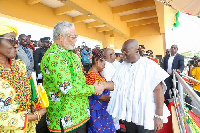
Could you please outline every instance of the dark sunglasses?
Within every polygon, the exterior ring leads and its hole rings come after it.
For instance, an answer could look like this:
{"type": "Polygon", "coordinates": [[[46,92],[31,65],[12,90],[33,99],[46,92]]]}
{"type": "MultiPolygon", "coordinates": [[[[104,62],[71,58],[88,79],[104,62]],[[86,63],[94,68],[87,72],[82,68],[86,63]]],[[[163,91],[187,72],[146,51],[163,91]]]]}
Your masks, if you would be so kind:
{"type": "Polygon", "coordinates": [[[13,46],[17,44],[18,46],[18,40],[14,39],[16,38],[10,37],[0,37],[0,38],[8,40],[13,46]]]}
{"type": "Polygon", "coordinates": [[[171,47],[171,49],[176,49],[178,47],[171,47]]]}

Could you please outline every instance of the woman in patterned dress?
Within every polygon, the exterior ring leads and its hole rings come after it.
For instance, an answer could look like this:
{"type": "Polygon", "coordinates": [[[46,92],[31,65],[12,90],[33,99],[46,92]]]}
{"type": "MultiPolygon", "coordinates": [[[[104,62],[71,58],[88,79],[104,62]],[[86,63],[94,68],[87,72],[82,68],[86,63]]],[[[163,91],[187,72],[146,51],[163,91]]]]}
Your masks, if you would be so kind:
{"type": "Polygon", "coordinates": [[[97,81],[105,86],[106,89],[104,91],[101,95],[95,95],[89,96],[90,106],[90,117],[88,129],[88,133],[115,133],[116,131],[112,118],[112,116],[106,111],[108,103],[110,99],[110,90],[111,92],[114,88],[114,86],[113,82],[106,82],[106,81],[101,72],[102,72],[105,66],[105,60],[103,57],[103,50],[93,49],[92,66],[88,73],[86,77],[86,83],[91,85],[95,83],[97,81]]]}
{"type": "Polygon", "coordinates": [[[26,75],[26,67],[23,61],[19,60],[15,60],[13,59],[16,55],[17,53],[16,48],[18,47],[18,43],[15,39],[18,32],[18,30],[16,26],[12,23],[8,21],[2,20],[0,20],[0,132],[7,133],[34,133],[35,131],[35,126],[36,120],[40,119],[45,113],[47,109],[40,109],[36,111],[36,109],[32,108],[35,112],[31,114],[31,103],[32,93],[29,80],[27,76],[26,75]]]}

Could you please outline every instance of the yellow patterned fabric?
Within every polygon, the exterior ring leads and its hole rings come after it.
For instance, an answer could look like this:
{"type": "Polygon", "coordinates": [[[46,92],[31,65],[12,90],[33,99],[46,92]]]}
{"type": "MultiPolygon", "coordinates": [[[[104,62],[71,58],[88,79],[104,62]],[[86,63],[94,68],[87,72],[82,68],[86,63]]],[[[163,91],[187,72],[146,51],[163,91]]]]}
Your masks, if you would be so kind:
{"type": "Polygon", "coordinates": [[[31,91],[28,78],[26,76],[26,68],[24,63],[20,60],[12,60],[11,62],[10,60],[11,68],[9,69],[5,68],[0,63],[0,133],[35,133],[35,123],[33,122],[28,122],[28,118],[27,114],[31,112],[30,108],[31,104],[30,98],[31,100],[31,91]]]}
{"type": "Polygon", "coordinates": [[[0,20],[0,35],[2,35],[13,32],[17,35],[16,36],[18,35],[18,29],[14,23],[10,21],[4,20],[0,20]]]}

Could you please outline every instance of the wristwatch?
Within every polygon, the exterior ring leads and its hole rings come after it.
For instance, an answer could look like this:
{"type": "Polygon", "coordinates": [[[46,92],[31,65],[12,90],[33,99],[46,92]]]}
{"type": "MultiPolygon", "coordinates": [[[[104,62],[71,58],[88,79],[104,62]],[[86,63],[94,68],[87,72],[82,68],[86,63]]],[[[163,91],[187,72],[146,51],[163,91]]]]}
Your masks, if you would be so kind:
{"type": "Polygon", "coordinates": [[[160,116],[156,114],[153,116],[161,120],[163,120],[163,116],[160,116]]]}

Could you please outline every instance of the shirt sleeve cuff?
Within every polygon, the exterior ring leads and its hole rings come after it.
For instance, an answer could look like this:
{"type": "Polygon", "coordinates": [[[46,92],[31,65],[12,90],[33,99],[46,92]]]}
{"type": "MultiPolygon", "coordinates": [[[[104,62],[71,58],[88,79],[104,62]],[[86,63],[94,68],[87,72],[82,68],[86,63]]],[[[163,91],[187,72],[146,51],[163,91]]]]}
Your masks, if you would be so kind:
{"type": "Polygon", "coordinates": [[[25,130],[28,124],[28,115],[25,115],[24,128],[23,126],[22,130],[25,130]]]}

